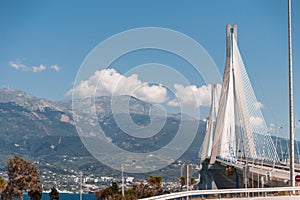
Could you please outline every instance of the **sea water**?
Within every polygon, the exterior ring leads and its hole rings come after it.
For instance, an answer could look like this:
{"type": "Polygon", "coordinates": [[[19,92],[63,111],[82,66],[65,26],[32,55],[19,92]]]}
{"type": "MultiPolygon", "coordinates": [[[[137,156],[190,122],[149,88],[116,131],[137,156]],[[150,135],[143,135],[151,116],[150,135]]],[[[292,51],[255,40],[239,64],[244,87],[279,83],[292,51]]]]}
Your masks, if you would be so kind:
{"type": "MultiPolygon", "coordinates": [[[[79,200],[80,198],[80,194],[74,194],[64,193],[60,193],[60,200],[79,200]]],[[[91,194],[82,194],[82,200],[96,200],[96,199],[93,193],[89,193],[91,194]]],[[[49,194],[47,193],[43,193],[42,198],[42,200],[50,200],[49,194]]],[[[30,200],[29,196],[28,195],[24,195],[24,200],[30,200]]]]}

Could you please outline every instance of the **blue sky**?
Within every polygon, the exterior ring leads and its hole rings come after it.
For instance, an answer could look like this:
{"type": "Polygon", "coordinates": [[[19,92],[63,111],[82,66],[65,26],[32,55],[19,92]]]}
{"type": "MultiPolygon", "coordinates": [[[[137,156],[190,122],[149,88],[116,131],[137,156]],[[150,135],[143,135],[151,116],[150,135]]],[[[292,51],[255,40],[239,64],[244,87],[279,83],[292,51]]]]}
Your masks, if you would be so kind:
{"type": "MultiPolygon", "coordinates": [[[[238,24],[238,44],[258,100],[263,103],[263,111],[268,125],[274,122],[275,126],[283,127],[282,132],[288,131],[288,85],[287,40],[287,1],[281,0],[235,0],[185,1],[31,1],[0,0],[0,87],[10,87],[25,91],[39,97],[57,100],[68,98],[66,94],[72,87],[77,72],[81,64],[90,51],[101,42],[113,35],[129,29],[143,27],[161,27],[176,30],[192,38],[202,45],[210,55],[222,74],[225,62],[225,24],[238,24]]],[[[293,33],[295,113],[298,131],[300,115],[300,68],[300,37],[300,12],[295,8],[300,8],[300,1],[292,0],[293,12],[293,33]]],[[[129,57],[123,65],[130,65],[129,57]]],[[[141,57],[138,63],[143,63],[141,57]]],[[[146,58],[147,62],[152,59],[146,58]]],[[[164,56],[165,60],[169,56],[164,56]]],[[[123,62],[118,62],[121,66],[123,62]]]]}

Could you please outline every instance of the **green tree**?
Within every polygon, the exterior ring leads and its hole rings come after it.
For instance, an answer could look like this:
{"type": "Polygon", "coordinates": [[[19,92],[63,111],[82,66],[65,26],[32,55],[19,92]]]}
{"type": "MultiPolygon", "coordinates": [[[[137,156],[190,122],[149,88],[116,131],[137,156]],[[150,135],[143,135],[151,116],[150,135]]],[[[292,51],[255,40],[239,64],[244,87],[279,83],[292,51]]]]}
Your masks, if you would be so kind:
{"type": "Polygon", "coordinates": [[[5,190],[5,189],[7,186],[7,184],[3,177],[0,177],[0,193],[5,190]]]}
{"type": "Polygon", "coordinates": [[[14,196],[15,197],[21,199],[23,199],[23,193],[28,192],[32,195],[32,198],[38,199],[38,193],[42,195],[42,185],[40,181],[40,175],[39,171],[32,163],[21,158],[15,155],[14,159],[8,159],[7,163],[8,165],[8,180],[9,178],[8,184],[2,195],[2,199],[7,200],[12,200],[14,196]]]}
{"type": "Polygon", "coordinates": [[[127,190],[125,191],[125,195],[123,198],[119,191],[117,183],[112,183],[112,186],[105,188],[94,193],[97,200],[132,200],[144,198],[149,197],[156,195],[160,195],[164,192],[162,187],[161,184],[162,178],[159,176],[151,176],[145,180],[148,182],[145,184],[143,183],[135,184],[131,190],[127,190]]]}
{"type": "Polygon", "coordinates": [[[161,185],[162,177],[158,176],[151,176],[145,180],[147,180],[147,181],[150,185],[153,191],[154,195],[159,195],[163,194],[163,189],[161,185]]]}
{"type": "Polygon", "coordinates": [[[154,186],[156,187],[154,188],[160,188],[161,186],[162,177],[158,176],[150,176],[150,177],[146,179],[148,183],[149,183],[154,186]]]}
{"type": "Polygon", "coordinates": [[[114,182],[113,181],[112,186],[111,186],[95,192],[94,194],[97,199],[98,200],[111,200],[109,199],[117,200],[122,199],[122,195],[120,193],[118,189],[118,186],[116,182],[114,182]]]}
{"type": "Polygon", "coordinates": [[[185,177],[183,176],[182,175],[179,179],[180,187],[181,191],[182,189],[185,184],[185,177]]]}
{"type": "Polygon", "coordinates": [[[137,199],[136,192],[134,189],[129,189],[131,190],[126,190],[125,193],[125,200],[136,200],[137,199]]]}
{"type": "Polygon", "coordinates": [[[31,189],[28,193],[29,196],[31,200],[40,200],[42,197],[42,191],[32,190],[31,189]]]}
{"type": "Polygon", "coordinates": [[[190,184],[191,182],[191,185],[193,185],[195,184],[195,180],[192,176],[191,180],[190,184]]]}
{"type": "Polygon", "coordinates": [[[119,191],[118,184],[115,182],[113,182],[111,187],[112,191],[114,194],[119,193],[119,191]]]}
{"type": "Polygon", "coordinates": [[[106,200],[112,198],[113,193],[111,187],[107,187],[109,188],[105,188],[95,192],[94,194],[97,199],[98,200],[106,200]]]}
{"type": "Polygon", "coordinates": [[[51,188],[51,192],[49,193],[50,199],[51,200],[59,200],[60,199],[60,195],[56,188],[54,186],[51,188]]]}
{"type": "Polygon", "coordinates": [[[137,199],[145,198],[149,197],[154,196],[154,192],[152,188],[151,188],[149,184],[145,184],[142,183],[134,185],[134,187],[133,187],[136,192],[135,191],[137,199]]]}

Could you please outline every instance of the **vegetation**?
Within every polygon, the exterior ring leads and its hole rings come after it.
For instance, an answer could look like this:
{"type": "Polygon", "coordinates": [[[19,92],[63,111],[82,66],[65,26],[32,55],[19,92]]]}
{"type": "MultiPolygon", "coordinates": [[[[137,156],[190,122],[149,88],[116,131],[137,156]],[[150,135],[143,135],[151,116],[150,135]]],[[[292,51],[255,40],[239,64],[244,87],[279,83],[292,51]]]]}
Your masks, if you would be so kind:
{"type": "Polygon", "coordinates": [[[3,177],[0,177],[0,193],[6,189],[7,185],[7,184],[3,177]]]}
{"type": "Polygon", "coordinates": [[[160,195],[164,193],[163,189],[161,185],[162,178],[159,176],[150,176],[150,177],[146,179],[147,183],[142,183],[134,185],[132,189],[128,190],[125,191],[124,197],[122,197],[122,195],[118,188],[118,187],[117,183],[113,183],[112,186],[103,189],[96,192],[95,193],[95,197],[99,200],[131,200],[149,197],[156,195],[160,195]]]}
{"type": "Polygon", "coordinates": [[[185,177],[183,176],[182,175],[179,179],[180,187],[181,191],[182,189],[185,184],[185,177]]]}
{"type": "Polygon", "coordinates": [[[119,189],[118,191],[118,186],[116,182],[113,182],[111,187],[105,188],[96,192],[95,191],[95,195],[97,199],[98,200],[108,200],[113,199],[115,200],[122,199],[122,194],[121,196],[119,189]]]}
{"type": "Polygon", "coordinates": [[[155,195],[159,195],[163,194],[163,189],[161,185],[162,177],[158,176],[151,176],[145,180],[147,180],[147,181],[150,185],[150,187],[153,193],[153,197],[155,195]]]}
{"type": "Polygon", "coordinates": [[[31,200],[40,200],[42,196],[42,192],[35,190],[30,190],[28,193],[29,196],[31,200]]]}
{"type": "Polygon", "coordinates": [[[39,170],[35,167],[34,167],[32,163],[23,159],[19,157],[15,156],[14,159],[8,159],[7,163],[8,165],[8,182],[7,186],[3,192],[1,198],[3,200],[11,200],[15,197],[21,199],[23,199],[23,193],[28,192],[28,194],[32,200],[37,200],[41,199],[42,193],[42,185],[40,181],[40,175],[39,170]]]}
{"type": "Polygon", "coordinates": [[[60,199],[60,195],[56,188],[54,186],[51,188],[51,192],[49,193],[50,199],[51,200],[59,200],[60,199]]]}
{"type": "MultiPolygon", "coordinates": [[[[183,187],[185,184],[186,186],[186,178],[183,176],[182,175],[179,179],[180,187],[181,185],[181,191],[183,187]]],[[[191,186],[195,184],[195,180],[192,176],[190,179],[190,184],[191,186]]]]}
{"type": "MultiPolygon", "coordinates": [[[[109,174],[114,177],[118,176],[119,172],[108,167],[100,163],[94,158],[90,154],[83,145],[78,135],[72,119],[72,101],[51,102],[45,99],[39,99],[23,92],[11,89],[0,89],[0,128],[1,136],[0,141],[1,145],[0,152],[0,170],[6,170],[6,158],[16,154],[26,159],[29,154],[32,160],[40,160],[39,167],[40,170],[45,169],[53,171],[57,174],[72,174],[62,169],[68,168],[77,171],[81,171],[93,165],[90,173],[97,174],[109,174]],[[61,121],[61,115],[70,117],[70,123],[61,121]],[[70,162],[66,162],[61,158],[67,154],[66,160],[74,158],[81,158],[70,162]],[[53,149],[48,147],[52,144],[56,144],[53,149]],[[35,123],[37,119],[40,123],[35,123]],[[44,131],[47,130],[47,135],[44,131]]],[[[140,153],[154,151],[169,143],[171,139],[175,137],[174,133],[176,133],[181,122],[178,114],[168,116],[163,130],[155,137],[150,140],[139,139],[130,137],[122,131],[116,123],[111,111],[111,99],[107,97],[96,97],[95,104],[97,108],[99,123],[107,135],[113,139],[113,143],[119,147],[129,151],[140,153]]],[[[130,99],[130,113],[134,122],[142,126],[150,124],[149,111],[152,105],[132,97],[130,99]]],[[[195,142],[187,152],[182,160],[187,160],[193,158],[197,158],[200,144],[203,139],[205,131],[205,124],[200,120],[200,127],[195,142]]],[[[164,180],[175,181],[179,173],[178,166],[169,166],[163,171],[156,171],[157,175],[162,176],[164,180]]],[[[136,180],[140,180],[151,175],[136,174],[136,180]]],[[[45,188],[49,189],[53,186],[53,182],[45,183],[45,188]]],[[[61,189],[69,189],[67,187],[61,189]]],[[[188,120],[183,123],[187,123],[188,120]]]]}

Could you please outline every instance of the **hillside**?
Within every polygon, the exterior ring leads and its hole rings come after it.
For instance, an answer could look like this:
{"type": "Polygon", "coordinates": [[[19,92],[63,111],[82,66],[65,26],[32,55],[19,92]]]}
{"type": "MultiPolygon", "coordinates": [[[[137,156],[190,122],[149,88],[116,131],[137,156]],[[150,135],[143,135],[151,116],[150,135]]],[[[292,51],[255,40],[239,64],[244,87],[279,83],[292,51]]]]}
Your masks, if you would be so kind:
{"type": "MultiPolygon", "coordinates": [[[[78,135],[74,124],[72,112],[72,100],[66,100],[54,102],[45,99],[37,98],[24,92],[12,89],[0,89],[0,153],[1,157],[0,162],[0,169],[5,171],[7,158],[13,155],[19,155],[30,160],[38,162],[41,168],[50,168],[64,174],[64,169],[89,169],[92,173],[96,173],[104,175],[107,173],[111,174],[112,170],[95,160],[85,148],[78,135]]],[[[106,136],[110,138],[114,144],[121,148],[134,152],[148,152],[156,150],[167,144],[175,135],[178,129],[180,122],[180,114],[168,114],[166,122],[161,131],[156,135],[146,140],[132,137],[127,134],[119,128],[111,111],[110,100],[108,97],[98,97],[96,100],[96,107],[99,124],[105,132],[106,136]]],[[[150,123],[149,111],[152,105],[130,96],[129,106],[130,114],[133,121],[140,126],[144,126],[150,123]]],[[[197,159],[199,150],[203,139],[204,131],[204,122],[200,122],[201,126],[193,143],[187,152],[183,155],[183,159],[197,159]]],[[[187,122],[196,120],[184,115],[183,119],[187,122]]],[[[83,117],[90,112],[88,109],[83,109],[83,117]]],[[[119,96],[120,100],[128,98],[124,96],[119,96]]],[[[117,117],[122,118],[122,113],[118,113],[117,117]]],[[[161,116],[156,116],[158,120],[161,116]]],[[[85,100],[90,102],[90,99],[85,100]]],[[[169,176],[165,173],[164,176],[169,176]]]]}

